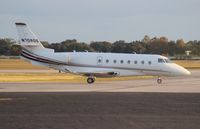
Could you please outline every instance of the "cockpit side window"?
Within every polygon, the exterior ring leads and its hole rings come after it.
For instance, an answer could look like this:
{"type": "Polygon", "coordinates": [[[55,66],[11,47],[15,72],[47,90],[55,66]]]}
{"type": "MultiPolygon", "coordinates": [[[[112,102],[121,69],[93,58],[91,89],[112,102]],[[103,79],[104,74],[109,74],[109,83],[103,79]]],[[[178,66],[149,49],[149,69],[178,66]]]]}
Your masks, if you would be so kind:
{"type": "Polygon", "coordinates": [[[171,63],[173,62],[169,59],[165,59],[165,62],[167,63],[171,63]]]}
{"type": "Polygon", "coordinates": [[[158,58],[158,63],[165,63],[165,60],[161,58],[158,58]]]}
{"type": "Polygon", "coordinates": [[[158,63],[172,63],[172,61],[168,59],[158,58],[158,63]]]}

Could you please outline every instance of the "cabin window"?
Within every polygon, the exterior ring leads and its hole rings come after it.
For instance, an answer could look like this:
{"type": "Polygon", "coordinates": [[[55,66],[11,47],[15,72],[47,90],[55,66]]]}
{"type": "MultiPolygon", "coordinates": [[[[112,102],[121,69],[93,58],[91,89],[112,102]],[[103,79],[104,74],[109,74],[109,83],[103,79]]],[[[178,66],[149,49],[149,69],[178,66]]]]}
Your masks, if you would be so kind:
{"type": "Polygon", "coordinates": [[[134,64],[137,64],[137,61],[134,61],[134,64]]]}
{"type": "Polygon", "coordinates": [[[132,62],[129,60],[126,62],[129,64],[132,62]]]}
{"type": "Polygon", "coordinates": [[[117,61],[115,60],[112,62],[117,63],[117,61]]]}
{"type": "Polygon", "coordinates": [[[106,63],[109,63],[109,60],[107,58],[106,63]]]}
{"type": "Polygon", "coordinates": [[[120,62],[122,65],[124,61],[122,60],[120,62]]]}
{"type": "Polygon", "coordinates": [[[142,64],[144,64],[144,61],[141,61],[142,64]]]}
{"type": "Polygon", "coordinates": [[[151,65],[153,63],[150,61],[148,61],[148,64],[151,65]]]}
{"type": "Polygon", "coordinates": [[[158,58],[158,63],[165,63],[165,60],[161,58],[158,58]]]}
{"type": "Polygon", "coordinates": [[[98,63],[101,63],[102,60],[100,59],[98,59],[98,63]]]}

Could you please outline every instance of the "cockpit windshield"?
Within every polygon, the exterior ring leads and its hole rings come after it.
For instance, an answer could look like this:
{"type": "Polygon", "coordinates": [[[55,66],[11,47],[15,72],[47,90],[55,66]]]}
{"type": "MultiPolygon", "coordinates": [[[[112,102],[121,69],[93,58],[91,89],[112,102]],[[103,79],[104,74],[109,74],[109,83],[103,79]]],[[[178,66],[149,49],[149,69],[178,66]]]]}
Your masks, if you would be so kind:
{"type": "Polygon", "coordinates": [[[167,63],[171,63],[173,62],[169,59],[165,59],[165,62],[167,63]]]}
{"type": "Polygon", "coordinates": [[[167,58],[167,59],[162,58],[158,58],[158,63],[172,63],[172,61],[167,58]]]}

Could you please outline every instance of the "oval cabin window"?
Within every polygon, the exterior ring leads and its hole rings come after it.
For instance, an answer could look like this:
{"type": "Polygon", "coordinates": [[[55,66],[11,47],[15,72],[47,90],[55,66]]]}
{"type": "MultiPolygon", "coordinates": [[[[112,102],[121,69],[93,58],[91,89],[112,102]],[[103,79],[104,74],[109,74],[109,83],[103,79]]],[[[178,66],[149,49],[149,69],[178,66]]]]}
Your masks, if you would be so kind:
{"type": "Polygon", "coordinates": [[[134,64],[137,64],[137,61],[134,61],[134,64]]]}
{"type": "Polygon", "coordinates": [[[109,60],[107,58],[106,63],[109,63],[109,60]]]}
{"type": "Polygon", "coordinates": [[[142,64],[144,64],[144,61],[141,61],[142,64]]]}

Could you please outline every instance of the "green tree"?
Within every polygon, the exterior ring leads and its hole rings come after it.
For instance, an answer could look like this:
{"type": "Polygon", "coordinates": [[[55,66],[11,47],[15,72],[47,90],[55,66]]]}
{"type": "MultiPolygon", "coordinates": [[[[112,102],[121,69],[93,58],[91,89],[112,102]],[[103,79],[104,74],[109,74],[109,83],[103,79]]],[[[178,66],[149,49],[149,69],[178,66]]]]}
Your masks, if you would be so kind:
{"type": "Polygon", "coordinates": [[[91,51],[91,48],[89,47],[90,46],[85,43],[73,43],[67,46],[69,47],[66,49],[70,52],[74,51],[72,50],[79,51],[91,51]]]}
{"type": "Polygon", "coordinates": [[[19,56],[21,52],[21,46],[19,45],[12,45],[10,49],[10,55],[15,56],[19,56]]]}
{"type": "Polygon", "coordinates": [[[200,41],[195,41],[197,40],[193,41],[190,41],[186,43],[185,48],[186,50],[190,50],[192,53],[191,54],[200,56],[200,41]]]}
{"type": "Polygon", "coordinates": [[[48,42],[46,41],[41,41],[42,45],[47,48],[51,47],[50,46],[48,42]]]}
{"type": "Polygon", "coordinates": [[[176,54],[176,45],[175,41],[170,41],[169,43],[168,41],[169,49],[168,54],[171,56],[175,56],[176,54]]]}
{"type": "Polygon", "coordinates": [[[178,39],[176,42],[176,50],[177,54],[184,54],[185,52],[185,41],[184,43],[183,39],[178,39]]]}
{"type": "Polygon", "coordinates": [[[49,49],[50,48],[55,50],[55,52],[61,52],[62,51],[61,46],[61,44],[59,43],[53,43],[49,45],[49,49]]]}
{"type": "Polygon", "coordinates": [[[56,52],[72,52],[73,50],[78,51],[83,51],[87,50],[88,51],[92,51],[92,50],[88,44],[81,42],[83,43],[76,42],[78,41],[74,39],[72,40],[66,40],[60,43],[54,43],[50,45],[50,48],[55,49],[56,52]]]}
{"type": "Polygon", "coordinates": [[[145,49],[146,44],[142,42],[136,41],[134,41],[130,43],[127,43],[125,50],[125,53],[135,53],[133,52],[138,53],[146,53],[146,47],[145,49]]]}
{"type": "Polygon", "coordinates": [[[162,39],[163,38],[155,38],[153,39],[152,39],[150,43],[147,45],[148,53],[155,54],[165,55],[168,54],[169,49],[169,45],[167,41],[162,39]]]}
{"type": "Polygon", "coordinates": [[[4,55],[8,56],[11,55],[11,49],[12,45],[16,42],[12,39],[7,38],[5,39],[0,39],[0,55],[4,55]]]}
{"type": "Polygon", "coordinates": [[[105,42],[91,42],[90,46],[94,51],[101,52],[111,52],[112,44],[109,42],[103,41],[105,42]]]}
{"type": "Polygon", "coordinates": [[[125,52],[126,44],[124,40],[119,40],[121,41],[117,41],[113,43],[111,50],[111,52],[118,53],[124,53],[125,52]]]}

